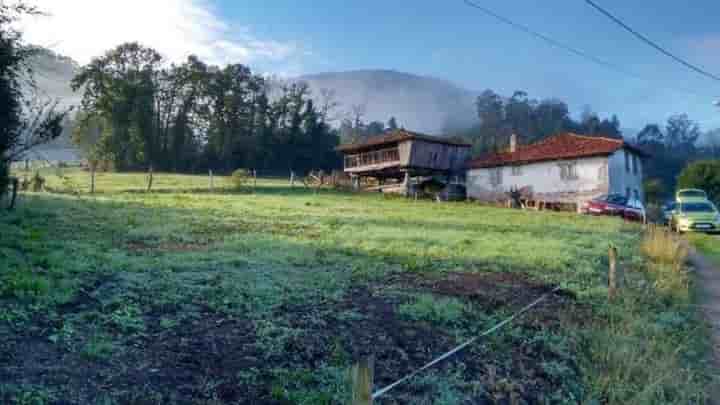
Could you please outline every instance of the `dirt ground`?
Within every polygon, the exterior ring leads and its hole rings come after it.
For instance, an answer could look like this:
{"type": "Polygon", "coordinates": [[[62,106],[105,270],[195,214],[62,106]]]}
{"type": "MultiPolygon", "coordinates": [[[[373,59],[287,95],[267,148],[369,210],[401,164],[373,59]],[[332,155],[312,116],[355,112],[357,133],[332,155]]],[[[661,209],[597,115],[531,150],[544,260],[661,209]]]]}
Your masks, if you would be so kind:
{"type": "MultiPolygon", "coordinates": [[[[720,370],[720,269],[716,268],[708,259],[694,251],[691,254],[691,260],[694,266],[700,291],[700,301],[705,315],[711,327],[713,352],[714,358],[714,365],[717,370],[720,370]]],[[[711,392],[713,404],[720,404],[720,381],[715,380],[711,392]]]]}
{"type": "MultiPolygon", "coordinates": [[[[267,354],[258,346],[259,332],[250,320],[226,316],[195,302],[196,317],[176,318],[172,328],[160,328],[160,318],[173,318],[173,313],[148,311],[141,316],[147,328],[143,333],[128,336],[111,331],[117,349],[103,357],[89,357],[51,343],[42,331],[49,330],[53,321],[40,316],[37,331],[18,331],[0,353],[10,366],[0,371],[0,380],[42,385],[59,393],[57,404],[89,403],[102,400],[104,391],[118,403],[150,404],[165,401],[181,404],[188,403],[285,404],[290,402],[273,397],[272,370],[300,368],[312,370],[329,361],[343,365],[350,359],[373,353],[381,366],[377,371],[377,384],[386,384],[457,344],[457,338],[430,323],[409,321],[399,316],[398,307],[406,300],[402,297],[382,294],[380,285],[445,296],[464,297],[477,304],[476,308],[513,310],[552,290],[552,286],[529,280],[526,276],[514,274],[473,274],[451,273],[433,279],[412,275],[398,275],[379,284],[352,288],[344,297],[325,308],[299,304],[281,307],[272,320],[284,329],[299,332],[276,353],[267,354]],[[340,315],[349,313],[364,314],[362,318],[347,318],[340,315]],[[242,376],[246,370],[257,370],[250,379],[242,376]]],[[[494,345],[478,345],[441,368],[460,362],[464,364],[464,378],[474,378],[483,382],[488,392],[479,393],[473,403],[510,403],[510,398],[522,399],[527,404],[542,403],[543,396],[557,389],[562,383],[542,369],[538,359],[563,362],[574,369],[573,361],[561,358],[541,342],[527,343],[520,345],[513,341],[505,347],[515,348],[498,359],[494,345]]],[[[556,292],[532,314],[519,320],[517,327],[531,335],[560,325],[560,315],[576,305],[572,296],[556,292]]],[[[98,294],[90,294],[61,308],[63,317],[98,314],[98,301],[89,298],[98,294]]],[[[75,331],[81,340],[87,340],[97,333],[81,322],[75,331]]],[[[96,283],[96,291],[112,295],[116,279],[96,283]]],[[[414,395],[412,387],[400,387],[395,400],[401,403],[414,395]]]]}

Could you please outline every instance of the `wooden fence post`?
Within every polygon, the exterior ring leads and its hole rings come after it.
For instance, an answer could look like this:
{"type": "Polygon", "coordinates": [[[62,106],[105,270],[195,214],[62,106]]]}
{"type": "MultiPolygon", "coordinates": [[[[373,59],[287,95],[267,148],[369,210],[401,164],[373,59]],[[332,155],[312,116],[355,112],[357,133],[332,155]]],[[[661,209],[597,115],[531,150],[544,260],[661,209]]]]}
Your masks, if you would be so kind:
{"type": "Polygon", "coordinates": [[[213,171],[211,170],[209,170],[209,185],[211,193],[213,190],[214,192],[214,178],[213,171]]]}
{"type": "Polygon", "coordinates": [[[253,193],[256,193],[257,183],[257,173],[256,169],[253,169],[253,193]]]}
{"type": "Polygon", "coordinates": [[[294,189],[295,181],[295,175],[294,171],[291,171],[290,176],[290,184],[294,189]]]}
{"type": "Polygon", "coordinates": [[[608,283],[609,281],[608,290],[608,300],[611,301],[616,297],[618,285],[617,284],[617,248],[614,246],[610,246],[609,251],[609,260],[608,283]]]}
{"type": "Polygon", "coordinates": [[[372,405],[373,401],[372,397],[374,370],[373,372],[374,362],[373,356],[362,359],[359,363],[354,365],[352,372],[352,405],[372,405]]]}

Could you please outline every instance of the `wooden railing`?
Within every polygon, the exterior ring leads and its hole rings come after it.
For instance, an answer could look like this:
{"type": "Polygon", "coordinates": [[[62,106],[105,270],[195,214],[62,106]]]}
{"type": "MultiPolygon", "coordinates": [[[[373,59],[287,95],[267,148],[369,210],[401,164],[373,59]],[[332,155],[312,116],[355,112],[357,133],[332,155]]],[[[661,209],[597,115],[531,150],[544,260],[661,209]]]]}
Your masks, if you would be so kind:
{"type": "Polygon", "coordinates": [[[347,169],[374,165],[383,163],[400,162],[399,150],[396,146],[395,148],[389,148],[352,155],[345,156],[345,168],[347,169]]]}

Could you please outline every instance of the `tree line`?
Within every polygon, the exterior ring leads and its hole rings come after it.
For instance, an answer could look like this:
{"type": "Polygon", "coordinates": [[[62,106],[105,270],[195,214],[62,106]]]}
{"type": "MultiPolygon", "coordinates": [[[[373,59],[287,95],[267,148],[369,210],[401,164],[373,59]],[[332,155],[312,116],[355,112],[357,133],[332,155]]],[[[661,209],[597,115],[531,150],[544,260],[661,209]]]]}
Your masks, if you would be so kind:
{"type": "Polygon", "coordinates": [[[453,137],[460,138],[472,144],[474,154],[484,154],[497,152],[507,148],[511,134],[516,134],[520,142],[524,144],[532,143],[558,133],[565,132],[621,138],[620,122],[616,115],[602,119],[587,106],[579,121],[572,117],[568,106],[564,101],[554,98],[539,100],[531,98],[525,91],[517,91],[509,98],[505,98],[491,90],[486,90],[476,98],[477,124],[469,128],[458,130],[448,129],[448,133],[453,137]]]}
{"type": "Polygon", "coordinates": [[[271,171],[326,169],[338,167],[339,160],[333,148],[339,144],[339,134],[328,122],[328,111],[322,111],[314,103],[307,85],[300,83],[285,83],[253,73],[250,68],[241,64],[232,64],[222,67],[209,65],[192,55],[184,63],[167,65],[157,50],[134,43],[125,43],[84,65],[72,82],[73,89],[82,93],[81,109],[76,118],[74,140],[94,162],[110,162],[117,171],[150,169],[184,172],[211,169],[228,172],[237,168],[250,168],[271,171]]]}

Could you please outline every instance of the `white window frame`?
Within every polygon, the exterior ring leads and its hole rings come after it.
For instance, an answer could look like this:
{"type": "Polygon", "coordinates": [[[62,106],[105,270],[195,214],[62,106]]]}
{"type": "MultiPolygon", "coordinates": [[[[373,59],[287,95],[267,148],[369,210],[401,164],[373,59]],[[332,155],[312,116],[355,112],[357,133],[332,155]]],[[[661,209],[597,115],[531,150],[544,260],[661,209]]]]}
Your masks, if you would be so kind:
{"type": "Polygon", "coordinates": [[[490,182],[493,187],[497,187],[502,185],[503,183],[503,168],[501,167],[496,167],[498,168],[494,168],[490,169],[490,182]]]}
{"type": "Polygon", "coordinates": [[[567,162],[559,164],[560,172],[560,176],[561,180],[568,181],[576,180],[579,178],[577,170],[577,162],[567,162]]]}
{"type": "Polygon", "coordinates": [[[513,165],[511,171],[511,175],[514,176],[522,176],[523,174],[523,167],[519,165],[513,165]]]}

